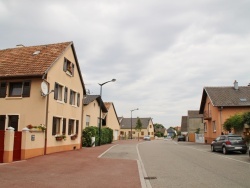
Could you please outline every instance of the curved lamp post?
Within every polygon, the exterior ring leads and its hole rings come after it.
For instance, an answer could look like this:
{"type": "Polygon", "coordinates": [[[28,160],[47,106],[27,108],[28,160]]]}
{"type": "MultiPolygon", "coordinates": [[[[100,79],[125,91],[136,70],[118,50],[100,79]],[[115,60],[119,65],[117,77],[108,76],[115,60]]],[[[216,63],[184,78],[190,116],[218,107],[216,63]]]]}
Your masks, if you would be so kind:
{"type": "Polygon", "coordinates": [[[106,84],[107,83],[111,82],[115,82],[116,80],[117,79],[112,79],[112,80],[104,82],[105,83],[99,84],[100,86],[100,106],[99,121],[99,142],[98,144],[100,147],[101,143],[101,129],[102,125],[101,114],[101,105],[102,91],[102,86],[106,84]]]}
{"type": "Polygon", "coordinates": [[[139,108],[137,108],[129,111],[131,111],[131,140],[132,138],[132,112],[136,110],[139,110],[139,108]]]}

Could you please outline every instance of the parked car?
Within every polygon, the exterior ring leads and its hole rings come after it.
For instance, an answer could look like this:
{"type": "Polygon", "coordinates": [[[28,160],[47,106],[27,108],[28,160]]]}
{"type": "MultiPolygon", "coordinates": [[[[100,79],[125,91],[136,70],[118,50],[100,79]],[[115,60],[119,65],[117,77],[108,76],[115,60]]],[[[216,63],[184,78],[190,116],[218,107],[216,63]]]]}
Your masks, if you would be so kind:
{"type": "Polygon", "coordinates": [[[247,146],[246,143],[242,137],[238,135],[222,135],[218,137],[211,143],[211,150],[212,152],[217,151],[221,151],[224,153],[222,154],[227,154],[228,152],[235,151],[239,151],[243,154],[246,154],[247,150],[247,146]]]}
{"type": "Polygon", "coordinates": [[[149,135],[145,135],[147,136],[144,136],[144,140],[150,141],[151,139],[149,135]]]}
{"type": "Polygon", "coordinates": [[[178,143],[180,141],[185,141],[185,136],[183,135],[179,135],[177,138],[178,143]]]}

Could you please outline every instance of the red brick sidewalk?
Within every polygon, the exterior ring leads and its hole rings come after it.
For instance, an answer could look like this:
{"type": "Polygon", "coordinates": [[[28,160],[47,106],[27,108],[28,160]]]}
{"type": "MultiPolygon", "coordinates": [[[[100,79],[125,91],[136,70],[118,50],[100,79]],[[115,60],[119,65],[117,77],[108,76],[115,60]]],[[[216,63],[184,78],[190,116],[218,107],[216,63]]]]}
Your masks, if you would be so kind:
{"type": "Polygon", "coordinates": [[[57,188],[72,187],[95,188],[137,188],[141,187],[137,163],[137,160],[129,160],[115,159],[99,158],[97,157],[115,144],[111,144],[92,148],[84,148],[79,150],[52,154],[14,163],[8,164],[0,164],[0,188],[10,187],[15,188],[15,187],[36,188],[57,188]]]}

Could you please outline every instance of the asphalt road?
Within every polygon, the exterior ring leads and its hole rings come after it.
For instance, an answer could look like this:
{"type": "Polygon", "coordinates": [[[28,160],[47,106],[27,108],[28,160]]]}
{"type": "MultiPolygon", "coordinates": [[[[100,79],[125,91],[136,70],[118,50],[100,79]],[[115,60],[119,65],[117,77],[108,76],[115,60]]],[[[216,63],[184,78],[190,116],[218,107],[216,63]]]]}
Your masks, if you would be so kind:
{"type": "Polygon", "coordinates": [[[199,188],[250,188],[250,160],[247,154],[241,154],[237,153],[226,155],[221,154],[223,153],[215,153],[210,151],[210,145],[198,144],[185,142],[181,142],[158,140],[147,142],[145,142],[138,144],[138,148],[139,154],[148,177],[155,178],[150,180],[150,183],[153,188],[190,188],[199,188]]]}

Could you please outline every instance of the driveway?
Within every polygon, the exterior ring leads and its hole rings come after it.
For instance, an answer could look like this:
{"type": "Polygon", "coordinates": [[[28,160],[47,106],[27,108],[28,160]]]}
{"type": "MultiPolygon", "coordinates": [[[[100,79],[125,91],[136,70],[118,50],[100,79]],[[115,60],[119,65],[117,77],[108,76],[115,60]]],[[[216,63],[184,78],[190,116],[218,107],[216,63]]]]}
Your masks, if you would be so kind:
{"type": "Polygon", "coordinates": [[[103,153],[116,144],[117,143],[91,148],[84,148],[80,150],[71,151],[52,154],[21,161],[8,164],[0,164],[0,184],[2,188],[9,187],[16,188],[14,187],[39,188],[71,187],[96,188],[104,187],[115,188],[137,188],[141,187],[138,169],[138,165],[136,160],[111,159],[109,158],[97,158],[103,153]]]}

